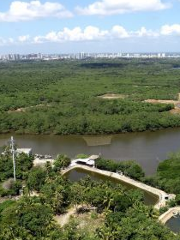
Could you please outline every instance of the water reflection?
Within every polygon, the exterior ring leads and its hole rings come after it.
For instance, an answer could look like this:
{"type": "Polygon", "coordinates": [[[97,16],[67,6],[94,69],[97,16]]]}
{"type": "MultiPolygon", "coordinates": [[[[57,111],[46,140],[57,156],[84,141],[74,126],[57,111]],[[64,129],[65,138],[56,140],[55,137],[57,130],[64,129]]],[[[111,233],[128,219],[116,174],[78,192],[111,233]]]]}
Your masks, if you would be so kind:
{"type": "MultiPolygon", "coordinates": [[[[21,147],[25,147],[32,148],[34,153],[49,154],[55,156],[59,153],[64,153],[68,155],[72,158],[80,153],[91,154],[97,154],[101,153],[103,158],[109,159],[113,159],[117,161],[128,160],[136,160],[143,168],[147,174],[154,174],[159,162],[167,158],[169,152],[174,152],[180,150],[180,128],[175,129],[170,129],[159,131],[154,132],[132,133],[113,135],[112,137],[111,144],[105,145],[99,145],[102,143],[98,142],[98,146],[88,146],[82,136],[61,136],[45,135],[41,136],[37,135],[14,135],[17,144],[21,147]]],[[[10,138],[11,135],[0,135],[0,146],[4,145],[10,138]]]]}
{"type": "Polygon", "coordinates": [[[175,217],[173,217],[166,222],[166,225],[175,233],[180,233],[180,215],[179,215],[175,217]]]}

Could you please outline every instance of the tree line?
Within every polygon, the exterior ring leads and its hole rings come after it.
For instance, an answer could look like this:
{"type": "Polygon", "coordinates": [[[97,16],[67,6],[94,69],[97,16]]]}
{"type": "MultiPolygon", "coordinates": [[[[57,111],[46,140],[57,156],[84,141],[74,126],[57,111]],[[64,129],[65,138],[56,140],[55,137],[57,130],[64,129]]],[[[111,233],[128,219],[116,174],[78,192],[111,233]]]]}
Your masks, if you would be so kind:
{"type": "Polygon", "coordinates": [[[179,70],[173,67],[179,63],[175,59],[169,60],[122,60],[108,60],[64,61],[40,62],[29,62],[1,63],[0,88],[0,133],[16,132],[22,134],[61,134],[65,135],[72,134],[94,134],[130,132],[139,132],[149,130],[153,131],[159,129],[180,126],[180,119],[179,115],[173,115],[169,112],[174,106],[170,104],[159,104],[155,105],[143,102],[146,99],[168,99],[177,100],[180,91],[179,76],[179,70]],[[100,96],[107,93],[122,94],[122,99],[109,100],[100,98],[100,96]]]}

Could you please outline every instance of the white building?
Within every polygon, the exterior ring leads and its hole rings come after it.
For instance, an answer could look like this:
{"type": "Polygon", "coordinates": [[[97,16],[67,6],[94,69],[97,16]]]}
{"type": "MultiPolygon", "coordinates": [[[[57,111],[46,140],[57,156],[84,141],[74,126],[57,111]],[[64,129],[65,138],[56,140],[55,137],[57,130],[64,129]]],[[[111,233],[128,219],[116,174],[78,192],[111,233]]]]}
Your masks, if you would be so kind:
{"type": "Polygon", "coordinates": [[[87,165],[93,167],[95,167],[95,160],[99,158],[99,156],[97,155],[93,155],[89,157],[84,159],[80,158],[78,159],[72,160],[70,166],[75,166],[73,165],[80,164],[87,165]]]}
{"type": "Polygon", "coordinates": [[[32,149],[30,148],[17,148],[16,153],[19,154],[24,153],[28,155],[28,156],[32,155],[32,149]]]}

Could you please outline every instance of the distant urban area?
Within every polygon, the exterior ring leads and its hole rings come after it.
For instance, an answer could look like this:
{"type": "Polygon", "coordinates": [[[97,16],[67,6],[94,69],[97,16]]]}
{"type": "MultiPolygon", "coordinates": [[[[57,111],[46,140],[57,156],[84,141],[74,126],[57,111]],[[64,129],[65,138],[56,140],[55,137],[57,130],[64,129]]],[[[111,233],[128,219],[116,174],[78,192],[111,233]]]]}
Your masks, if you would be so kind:
{"type": "Polygon", "coordinates": [[[44,54],[40,53],[22,54],[10,54],[0,55],[0,61],[10,61],[37,60],[46,60],[44,61],[53,60],[74,59],[92,59],[105,58],[109,59],[120,58],[180,58],[180,53],[91,53],[79,52],[81,53],[65,54],[44,54]]]}

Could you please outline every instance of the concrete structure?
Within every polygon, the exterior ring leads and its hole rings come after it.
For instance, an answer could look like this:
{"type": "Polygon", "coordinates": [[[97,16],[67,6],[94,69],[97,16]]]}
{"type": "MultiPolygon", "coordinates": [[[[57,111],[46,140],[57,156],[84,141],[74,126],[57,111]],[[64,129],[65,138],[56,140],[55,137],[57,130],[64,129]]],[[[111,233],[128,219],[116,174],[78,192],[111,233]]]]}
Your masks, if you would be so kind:
{"type": "Polygon", "coordinates": [[[42,167],[46,165],[47,161],[48,162],[52,165],[53,165],[55,160],[51,158],[47,159],[45,159],[35,158],[33,162],[33,166],[37,167],[38,166],[42,166],[42,167]]]}
{"type": "Polygon", "coordinates": [[[159,221],[164,224],[170,219],[174,216],[177,216],[175,215],[180,214],[180,206],[178,206],[176,207],[170,208],[169,210],[164,213],[159,217],[159,221]]]}
{"type": "Polygon", "coordinates": [[[17,148],[16,151],[17,154],[25,153],[26,154],[29,156],[32,155],[32,149],[30,148],[17,148]]]}
{"type": "Polygon", "coordinates": [[[83,169],[88,171],[93,172],[109,177],[120,180],[121,181],[131,185],[140,189],[144,191],[146,191],[157,196],[158,197],[158,201],[157,202],[154,206],[154,208],[159,209],[162,207],[166,206],[166,202],[170,200],[175,198],[175,195],[173,194],[169,194],[161,190],[147,185],[143,183],[132,179],[121,174],[116,173],[102,170],[95,168],[90,167],[82,165],[75,163],[77,164],[75,164],[64,170],[62,172],[63,175],[68,172],[74,169],[78,168],[83,169]]]}
{"type": "Polygon", "coordinates": [[[93,155],[88,158],[82,159],[83,158],[76,159],[71,161],[70,167],[76,166],[78,164],[89,165],[87,166],[95,167],[95,160],[99,158],[99,155],[93,155]]]}

